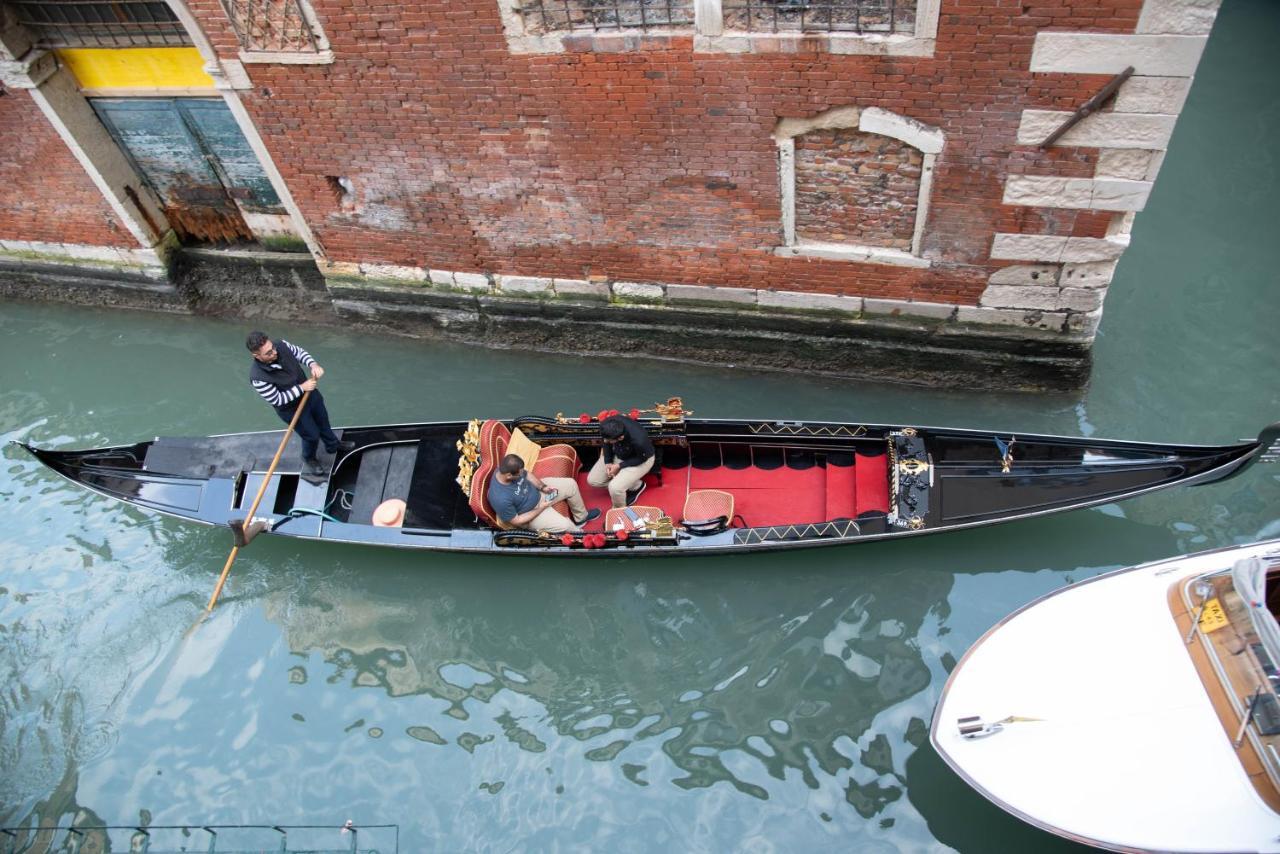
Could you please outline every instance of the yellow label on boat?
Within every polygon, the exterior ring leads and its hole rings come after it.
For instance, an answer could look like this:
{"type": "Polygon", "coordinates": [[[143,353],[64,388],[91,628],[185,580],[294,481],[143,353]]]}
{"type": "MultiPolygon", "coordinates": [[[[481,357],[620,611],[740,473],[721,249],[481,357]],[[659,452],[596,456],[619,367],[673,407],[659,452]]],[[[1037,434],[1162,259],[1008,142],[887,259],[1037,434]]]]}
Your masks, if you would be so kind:
{"type": "Polygon", "coordinates": [[[1218,599],[1216,597],[1206,601],[1199,622],[1199,627],[1202,632],[1209,633],[1228,625],[1228,619],[1218,599]]]}

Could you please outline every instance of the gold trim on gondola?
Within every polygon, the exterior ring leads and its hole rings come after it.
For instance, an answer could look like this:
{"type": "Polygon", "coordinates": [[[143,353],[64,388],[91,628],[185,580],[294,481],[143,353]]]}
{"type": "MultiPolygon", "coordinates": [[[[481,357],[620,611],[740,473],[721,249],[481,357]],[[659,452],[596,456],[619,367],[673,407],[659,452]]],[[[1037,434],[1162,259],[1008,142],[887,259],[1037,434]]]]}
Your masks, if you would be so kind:
{"type": "Polygon", "coordinates": [[[812,426],[804,424],[769,423],[747,425],[753,434],[829,437],[859,438],[867,435],[867,430],[865,426],[859,425],[853,428],[843,425],[832,426],[828,425],[812,426]]]}
{"type": "Polygon", "coordinates": [[[458,462],[459,472],[456,481],[464,493],[469,494],[474,473],[480,462],[479,443],[481,422],[477,419],[473,419],[468,424],[461,439],[456,443],[456,447],[460,454],[458,462]]]}
{"type": "Polygon", "coordinates": [[[927,472],[929,468],[929,463],[923,460],[913,458],[904,460],[898,463],[898,470],[905,474],[912,475],[918,475],[927,472]]]}

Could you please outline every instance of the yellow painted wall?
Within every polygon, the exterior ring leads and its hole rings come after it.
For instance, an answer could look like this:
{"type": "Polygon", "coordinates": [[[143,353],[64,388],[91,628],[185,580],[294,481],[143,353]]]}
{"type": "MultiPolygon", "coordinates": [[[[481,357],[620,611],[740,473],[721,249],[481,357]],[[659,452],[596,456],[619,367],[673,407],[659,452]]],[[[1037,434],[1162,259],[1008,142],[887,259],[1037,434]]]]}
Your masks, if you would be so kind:
{"type": "Polygon", "coordinates": [[[202,70],[204,63],[196,47],[176,47],[171,48],[137,48],[115,49],[88,48],[58,49],[57,55],[71,71],[84,89],[213,89],[214,80],[202,70]]]}

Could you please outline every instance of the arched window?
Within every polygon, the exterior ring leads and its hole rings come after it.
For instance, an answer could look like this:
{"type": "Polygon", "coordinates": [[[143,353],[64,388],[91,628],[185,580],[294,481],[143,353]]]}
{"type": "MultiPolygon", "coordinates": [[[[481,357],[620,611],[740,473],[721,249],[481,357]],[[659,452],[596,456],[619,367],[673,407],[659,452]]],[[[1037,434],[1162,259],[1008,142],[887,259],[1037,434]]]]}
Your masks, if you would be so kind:
{"type": "Polygon", "coordinates": [[[773,133],[779,147],[783,244],[774,251],[779,255],[819,257],[920,267],[930,266],[919,254],[924,225],[926,221],[935,158],[943,147],[943,135],[937,129],[879,108],[840,107],[808,119],[783,119],[773,133]]]}

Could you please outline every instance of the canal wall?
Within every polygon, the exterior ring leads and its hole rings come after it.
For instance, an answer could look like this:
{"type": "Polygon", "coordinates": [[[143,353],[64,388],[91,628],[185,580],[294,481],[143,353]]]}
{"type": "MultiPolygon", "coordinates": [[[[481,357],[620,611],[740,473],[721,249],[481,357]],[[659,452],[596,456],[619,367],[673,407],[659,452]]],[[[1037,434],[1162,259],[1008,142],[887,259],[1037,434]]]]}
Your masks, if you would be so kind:
{"type": "Polygon", "coordinates": [[[171,0],[138,30],[147,46],[116,50],[110,32],[26,20],[26,7],[0,3],[0,229],[0,259],[28,284],[5,292],[54,295],[37,266],[84,267],[83,280],[102,272],[119,294],[130,276],[168,282],[193,311],[269,314],[280,293],[346,321],[394,322],[413,332],[490,339],[510,302],[538,317],[538,345],[573,351],[611,327],[631,351],[655,354],[671,337],[696,354],[702,341],[718,361],[865,375],[938,351],[940,363],[982,366],[1025,361],[1029,377],[1052,364],[1064,383],[1082,383],[1109,285],[1152,188],[1217,10],[1217,0],[893,0],[834,0],[824,21],[783,3],[763,18],[735,0],[671,0],[657,22],[646,0],[613,3],[462,0],[371,5],[354,0],[171,0]],[[277,289],[275,262],[260,258],[222,282],[215,257],[170,265],[173,244],[304,248],[318,271],[277,289]],[[290,20],[277,29],[252,24],[263,3],[290,20]],[[547,322],[551,307],[584,306],[547,322]]]}

